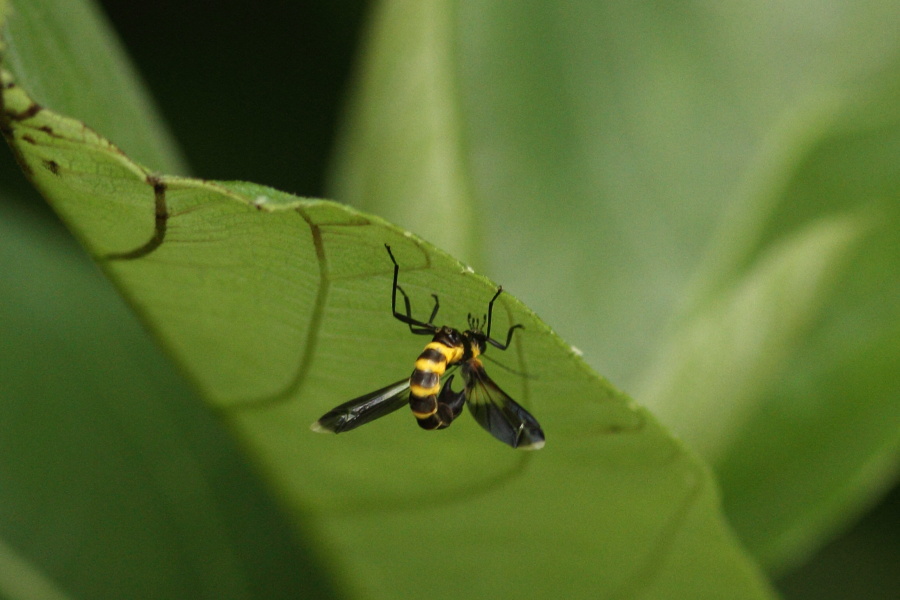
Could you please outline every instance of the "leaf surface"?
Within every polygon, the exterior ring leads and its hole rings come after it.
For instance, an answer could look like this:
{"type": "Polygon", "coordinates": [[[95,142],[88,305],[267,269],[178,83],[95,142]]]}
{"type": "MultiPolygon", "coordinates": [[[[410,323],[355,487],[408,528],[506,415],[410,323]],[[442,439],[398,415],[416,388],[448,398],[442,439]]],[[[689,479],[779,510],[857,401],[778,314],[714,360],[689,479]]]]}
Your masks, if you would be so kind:
{"type": "Polygon", "coordinates": [[[515,452],[498,443],[468,419],[441,433],[422,433],[408,414],[398,413],[346,435],[323,438],[308,431],[309,424],[333,405],[402,377],[423,345],[389,314],[391,266],[383,247],[389,243],[402,267],[401,280],[417,314],[430,305],[432,292],[441,297],[440,322],[462,326],[468,313],[483,311],[496,286],[439,250],[376,217],[326,201],[302,199],[249,183],[204,181],[151,173],[83,124],[38,105],[3,72],[3,127],[26,173],[106,271],[209,403],[231,428],[294,517],[299,529],[309,516],[339,560],[351,592],[370,597],[544,596],[691,597],[771,598],[769,587],[738,549],[717,510],[717,494],[703,465],[662,429],[651,416],[591,371],[573,350],[513,296],[505,294],[495,304],[494,327],[525,326],[508,351],[488,354],[501,363],[491,370],[502,387],[538,417],[547,434],[547,446],[538,453],[515,452]],[[440,583],[422,575],[423,557],[436,557],[440,583]]]}

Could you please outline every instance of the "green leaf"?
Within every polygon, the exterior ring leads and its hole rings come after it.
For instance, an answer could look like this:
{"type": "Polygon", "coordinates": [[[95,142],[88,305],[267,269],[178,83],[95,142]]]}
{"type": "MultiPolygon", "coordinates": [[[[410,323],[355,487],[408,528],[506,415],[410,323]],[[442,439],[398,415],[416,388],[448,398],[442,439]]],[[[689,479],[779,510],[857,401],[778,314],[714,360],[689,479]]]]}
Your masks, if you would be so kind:
{"type": "Polygon", "coordinates": [[[150,173],[82,123],[40,107],[3,72],[3,128],[26,173],[98,261],[239,440],[281,498],[300,535],[308,518],[339,560],[350,593],[379,597],[542,596],[700,597],[771,598],[768,586],[737,548],[717,511],[717,495],[705,468],[648,415],[586,367],[577,354],[513,296],[503,294],[495,307],[495,328],[524,324],[507,353],[490,352],[500,364],[491,369],[500,384],[538,416],[547,434],[547,447],[537,453],[513,452],[489,437],[469,419],[442,433],[423,434],[410,415],[393,415],[348,435],[325,437],[308,432],[309,423],[334,404],[405,375],[423,344],[389,314],[391,267],[382,245],[389,242],[402,266],[401,281],[418,312],[434,292],[441,297],[440,320],[462,325],[468,311],[481,311],[496,286],[435,248],[380,219],[330,202],[296,198],[255,184],[203,181],[150,173]]]}
{"type": "Polygon", "coordinates": [[[580,1],[565,6],[529,0],[512,4],[467,2],[381,3],[366,44],[359,87],[333,175],[334,196],[377,212],[425,237],[457,246],[472,263],[494,273],[584,352],[588,363],[628,390],[710,462],[721,480],[728,518],[754,554],[775,572],[790,567],[851,521],[896,478],[900,442],[898,312],[898,104],[900,84],[900,11],[896,5],[827,3],[810,12],[806,4],[693,6],[580,1]],[[464,200],[451,229],[431,200],[446,197],[464,200]]]}
{"type": "Polygon", "coordinates": [[[297,543],[290,532],[305,528],[299,513],[287,524],[232,439],[171,367],[106,280],[61,231],[9,209],[5,194],[0,203],[0,326],[0,458],[0,594],[5,598],[265,598],[332,597],[328,572],[310,548],[297,543]]]}
{"type": "MultiPolygon", "coordinates": [[[[844,525],[848,517],[867,507],[896,477],[900,443],[900,406],[895,402],[900,388],[900,349],[895,342],[900,331],[900,279],[895,268],[900,260],[900,181],[893,169],[900,143],[900,85],[871,89],[842,104],[834,117],[792,157],[785,179],[759,189],[758,213],[740,211],[729,218],[722,236],[737,241],[704,275],[711,303],[758,284],[771,318],[758,311],[735,321],[731,343],[758,344],[757,359],[745,362],[745,373],[752,373],[753,383],[744,387],[744,416],[729,445],[714,452],[723,485],[736,491],[725,500],[733,522],[753,549],[769,564],[791,566],[844,525]],[[779,490],[779,502],[762,510],[760,499],[768,489],[779,490]],[[786,272],[763,271],[773,259],[789,267],[786,272]],[[748,228],[756,231],[749,244],[739,232],[748,228]],[[760,472],[756,464],[779,464],[780,468],[760,472]]],[[[692,328],[711,307],[705,306],[683,320],[686,329],[692,328]]]]}
{"type": "Polygon", "coordinates": [[[156,107],[103,14],[92,2],[64,0],[16,1],[11,6],[11,21],[2,34],[6,47],[4,65],[39,103],[77,118],[88,120],[137,161],[151,168],[170,173],[187,173],[184,160],[156,107]]]}
{"type": "Polygon", "coordinates": [[[38,569],[26,559],[18,555],[16,551],[0,540],[0,590],[6,598],[45,600],[63,600],[70,597],[63,592],[38,569]]]}
{"type": "Polygon", "coordinates": [[[897,238],[900,221],[896,199],[900,185],[892,167],[900,139],[900,113],[896,112],[897,92],[889,88],[861,94],[852,102],[833,100],[781,134],[781,151],[774,151],[751,192],[755,198],[730,214],[718,246],[721,250],[705,269],[695,309],[686,317],[652,376],[645,396],[666,420],[678,413],[686,437],[718,466],[724,486],[735,491],[725,498],[730,516],[749,544],[768,564],[793,565],[886,487],[897,469],[899,408],[896,402],[900,356],[894,340],[900,331],[900,316],[894,299],[900,290],[894,267],[899,259],[897,238]],[[729,351],[718,355],[740,357],[731,364],[699,348],[696,341],[704,338],[729,351]],[[683,382],[697,371],[719,373],[714,386],[683,382]],[[728,435],[715,436],[700,430],[716,414],[728,435]],[[734,403],[722,405],[723,388],[741,391],[734,403]],[[758,470],[757,464],[777,464],[780,469],[758,470]],[[768,490],[778,490],[778,502],[770,503],[768,490]],[[662,403],[662,389],[676,390],[662,403]]]}

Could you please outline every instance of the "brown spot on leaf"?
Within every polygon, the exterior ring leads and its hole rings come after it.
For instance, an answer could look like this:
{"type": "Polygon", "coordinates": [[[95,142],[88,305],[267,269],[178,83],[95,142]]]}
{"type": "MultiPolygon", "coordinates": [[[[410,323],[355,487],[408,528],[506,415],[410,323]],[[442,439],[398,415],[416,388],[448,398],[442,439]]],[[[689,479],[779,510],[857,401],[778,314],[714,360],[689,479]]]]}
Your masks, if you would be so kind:
{"type": "Polygon", "coordinates": [[[8,113],[10,118],[21,121],[29,119],[33,117],[43,109],[38,103],[32,103],[27,109],[20,113],[8,113]]]}
{"type": "Polygon", "coordinates": [[[60,165],[56,161],[52,160],[42,160],[43,164],[49,171],[55,175],[59,175],[60,169],[60,165]]]}

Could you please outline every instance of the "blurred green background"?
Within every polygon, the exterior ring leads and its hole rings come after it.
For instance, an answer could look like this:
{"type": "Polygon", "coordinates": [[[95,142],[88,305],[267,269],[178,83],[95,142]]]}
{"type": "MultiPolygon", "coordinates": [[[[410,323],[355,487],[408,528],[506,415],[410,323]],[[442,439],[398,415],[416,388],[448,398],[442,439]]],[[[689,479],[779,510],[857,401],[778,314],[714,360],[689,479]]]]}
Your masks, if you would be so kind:
{"type": "MultiPolygon", "coordinates": [[[[105,0],[103,6],[169,122],[195,174],[204,178],[250,180],[304,196],[330,196],[326,183],[331,158],[369,7],[368,3],[344,1],[291,3],[279,2],[239,3],[225,0],[212,10],[204,3],[162,1],[147,3],[105,0]]],[[[821,549],[809,562],[782,576],[777,584],[787,598],[896,598],[900,585],[900,488],[894,488],[860,523],[821,549]]],[[[56,219],[16,172],[12,159],[0,160],[0,181],[19,189],[22,202],[15,209],[52,222],[56,219]]],[[[553,324],[552,315],[538,311],[553,324]]],[[[489,273],[502,278],[504,273],[489,273]]]]}

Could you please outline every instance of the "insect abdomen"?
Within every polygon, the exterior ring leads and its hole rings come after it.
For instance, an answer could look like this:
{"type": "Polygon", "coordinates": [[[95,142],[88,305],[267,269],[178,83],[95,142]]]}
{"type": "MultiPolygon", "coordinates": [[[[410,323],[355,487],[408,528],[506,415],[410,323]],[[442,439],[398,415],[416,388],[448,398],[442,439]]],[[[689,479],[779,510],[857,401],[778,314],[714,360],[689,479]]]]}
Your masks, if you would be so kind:
{"type": "Polygon", "coordinates": [[[449,365],[455,364],[461,360],[463,353],[463,345],[454,343],[439,331],[433,341],[427,345],[416,361],[414,370],[410,378],[410,389],[409,404],[418,423],[423,429],[438,429],[447,427],[460,413],[461,405],[457,407],[455,403],[450,404],[439,402],[440,379],[449,365]]]}

